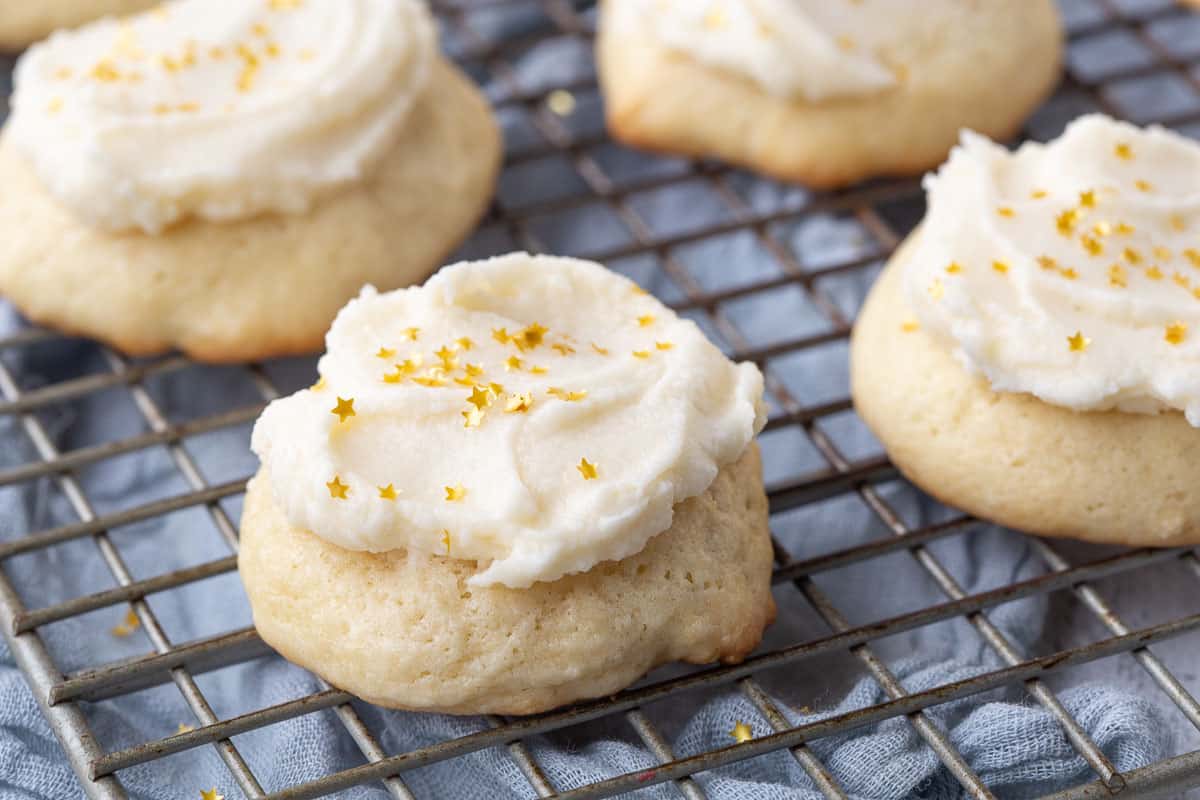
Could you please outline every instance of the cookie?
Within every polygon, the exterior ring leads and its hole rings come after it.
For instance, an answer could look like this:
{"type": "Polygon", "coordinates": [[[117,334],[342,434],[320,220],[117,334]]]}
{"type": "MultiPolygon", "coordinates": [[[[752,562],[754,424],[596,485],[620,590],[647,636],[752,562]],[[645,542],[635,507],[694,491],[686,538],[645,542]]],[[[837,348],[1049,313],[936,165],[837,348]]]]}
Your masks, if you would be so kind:
{"type": "Polygon", "coordinates": [[[1163,130],[1144,131],[1094,116],[1076,123],[1053,146],[1027,145],[1015,155],[971,136],[930,185],[930,210],[923,226],[897,251],[869,295],[854,329],[851,347],[853,397],[856,408],[905,477],[944,502],[999,524],[1042,535],[1137,546],[1169,546],[1200,543],[1200,428],[1196,338],[1200,331],[1200,254],[1187,245],[1200,225],[1188,178],[1200,164],[1200,147],[1163,130]]]}
{"type": "Polygon", "coordinates": [[[73,27],[107,15],[118,15],[134,13],[154,6],[157,0],[37,0],[37,2],[11,2],[0,5],[0,50],[18,50],[47,36],[57,29],[73,27]]]}
{"type": "Polygon", "coordinates": [[[761,375],[754,365],[730,363],[694,325],[596,263],[519,254],[447,267],[422,287],[382,294],[368,290],[339,314],[329,334],[316,386],[271,403],[256,424],[252,444],[263,466],[247,492],[239,565],[260,635],[284,655],[353,693],[383,705],[459,713],[530,713],[618,690],[665,661],[737,661],[753,649],[774,613],[770,589],[772,553],[759,455],[752,439],[765,423],[761,375]]]}
{"type": "Polygon", "coordinates": [[[922,4],[919,15],[907,0],[804,0],[754,0],[740,4],[721,0],[604,0],[597,43],[599,71],[611,134],[628,145],[664,153],[716,158],[782,179],[821,188],[841,187],[874,176],[912,175],[940,164],[964,127],[1002,139],[1012,136],[1058,82],[1062,52],[1060,23],[1052,0],[1029,0],[1017,14],[1005,0],[941,0],[922,4]]]}
{"type": "Polygon", "coordinates": [[[328,0],[273,13],[252,9],[213,15],[209,3],[189,1],[137,19],[132,40],[107,21],[83,30],[81,42],[95,49],[125,47],[127,59],[75,50],[30,50],[18,71],[14,114],[0,137],[0,178],[8,188],[0,200],[0,229],[9,243],[0,259],[0,291],[33,320],[66,332],[98,338],[134,356],[176,348],[204,361],[240,361],[316,350],[336,311],[367,282],[389,289],[422,280],[468,235],[490,200],[502,153],[499,134],[486,101],[464,75],[436,53],[432,23],[422,5],[397,0],[388,24],[356,40],[370,16],[328,0]],[[133,92],[140,110],[100,124],[98,114],[106,102],[128,102],[133,92]],[[224,44],[173,45],[180,35],[224,44]],[[59,135],[69,121],[86,136],[59,135]],[[376,49],[394,59],[380,63],[376,49]]]}

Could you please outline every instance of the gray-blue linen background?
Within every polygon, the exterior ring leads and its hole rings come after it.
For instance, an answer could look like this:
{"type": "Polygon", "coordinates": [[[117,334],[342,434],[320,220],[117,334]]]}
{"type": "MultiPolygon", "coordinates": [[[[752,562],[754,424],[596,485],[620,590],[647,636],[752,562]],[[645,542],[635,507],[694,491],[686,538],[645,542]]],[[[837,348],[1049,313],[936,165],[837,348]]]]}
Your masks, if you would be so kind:
{"type": "MultiPolygon", "coordinates": [[[[989,784],[1003,797],[1033,797],[1086,778],[1087,769],[1043,710],[1017,688],[934,708],[930,715],[989,784]]],[[[1123,771],[1200,745],[1200,738],[1152,686],[1129,656],[1078,669],[1054,683],[1067,707],[1123,771]]],[[[854,798],[956,798],[961,791],[906,721],[897,720],[812,746],[854,798]]],[[[0,798],[58,800],[82,794],[10,656],[0,645],[0,798]]],[[[322,711],[239,736],[235,742],[268,791],[363,762],[331,711],[322,711]]],[[[853,624],[879,619],[946,599],[907,553],[898,553],[816,577],[853,624]]],[[[560,789],[653,764],[627,725],[602,721],[531,739],[534,754],[560,789]]],[[[997,659],[965,621],[955,620],[889,638],[876,646],[910,690],[932,687],[996,665],[997,659]]],[[[229,555],[202,508],[114,529],[112,539],[138,579],[229,555]]],[[[762,682],[800,721],[880,702],[882,693],[849,655],[833,654],[765,674],[762,682]]],[[[1042,574],[1043,567],[1022,535],[982,526],[930,546],[969,593],[1042,574]]],[[[90,539],[11,559],[3,567],[33,609],[113,585],[90,539]]],[[[770,728],[737,692],[715,690],[646,709],[681,756],[728,744],[734,723],[747,720],[760,735],[770,728]]],[[[773,529],[794,556],[802,558],[889,535],[860,499],[850,495],[775,516],[773,529]]],[[[179,643],[251,623],[237,575],[229,574],[149,598],[171,639],[179,643]]],[[[152,448],[81,470],[80,479],[100,514],[187,491],[165,451],[152,448]]],[[[309,674],[275,657],[199,676],[198,683],[222,718],[305,695],[320,687],[309,674]]],[[[180,723],[196,723],[173,685],[85,706],[103,749],[111,750],[172,734],[180,723]]],[[[173,422],[254,404],[260,398],[244,369],[196,367],[153,376],[146,386],[173,422]]],[[[502,747],[405,774],[417,797],[480,798],[533,797],[533,792],[502,747]]],[[[988,616],[1024,654],[1036,655],[1102,635],[1084,610],[1057,597],[1025,600],[999,607],[988,616]]],[[[64,451],[139,433],[145,427],[126,390],[118,386],[39,415],[64,451]]],[[[726,288],[781,274],[778,264],[750,233],[735,233],[682,246],[673,253],[704,289],[726,288]]],[[[829,329],[829,322],[794,285],[724,304],[725,311],[753,347],[829,329]]],[[[116,638],[110,631],[124,613],[118,607],[42,628],[55,660],[64,671],[142,654],[150,649],[142,631],[116,638]]],[[[120,775],[136,799],[197,798],[199,789],[217,785],[229,799],[240,795],[213,750],[205,746],[120,775]]],[[[1100,588],[1134,626],[1195,610],[1197,591],[1186,576],[1165,568],[1102,582],[1100,588]]],[[[697,778],[714,799],[811,798],[819,795],[785,752],[703,774],[697,778]]],[[[876,252],[872,239],[850,215],[814,214],[772,229],[807,268],[876,252]]],[[[630,202],[658,234],[729,221],[728,207],[699,182],[635,195],[630,202]]],[[[773,360],[770,368],[794,395],[811,404],[846,396],[846,347],[840,343],[773,360]]],[[[538,219],[532,228],[547,248],[569,254],[605,248],[629,239],[620,222],[598,204],[538,219]]],[[[26,388],[107,369],[101,353],[89,343],[59,341],[2,354],[26,388]]],[[[361,704],[358,709],[391,754],[487,727],[480,719],[386,712],[361,704]]],[[[0,488],[0,539],[76,520],[50,481],[0,488]]],[[[590,76],[591,58],[578,41],[560,38],[529,49],[518,62],[518,79],[529,89],[590,76]]],[[[498,201],[509,206],[579,191],[582,181],[565,160],[554,156],[507,171],[498,201]]],[[[248,424],[190,438],[186,445],[212,483],[248,476],[257,466],[247,448],[248,424]]],[[[795,478],[825,465],[800,432],[785,427],[762,437],[768,482],[795,478]]],[[[781,646],[823,634],[826,629],[798,593],[784,586],[776,592],[782,609],[766,645],[781,646]]],[[[686,169],[681,161],[645,157],[605,143],[592,153],[613,181],[686,169]]],[[[730,180],[752,208],[762,211],[803,205],[806,193],[737,174],[730,180]]],[[[821,422],[850,457],[875,456],[880,447],[849,412],[821,422]]],[[[821,284],[845,313],[853,314],[875,270],[850,272],[821,284]]],[[[883,488],[909,522],[942,518],[947,511],[898,482],[883,488]]],[[[669,302],[682,296],[647,256],[612,263],[669,302]]],[[[1090,109],[1084,96],[1067,94],[1052,103],[1032,124],[1037,136],[1053,136],[1070,116],[1090,109]]],[[[0,468],[34,459],[27,439],[11,417],[0,418],[0,468]]],[[[1190,637],[1155,648],[1195,691],[1197,639],[1190,637]]],[[[268,373],[288,392],[312,381],[311,359],[268,365],[268,373]]],[[[486,255],[517,247],[502,225],[482,228],[463,255],[486,255]]],[[[588,90],[565,122],[578,133],[600,129],[599,99],[588,90]]],[[[535,135],[521,111],[502,113],[511,148],[535,135]]],[[[475,17],[476,26],[518,29],[530,20],[500,11],[475,17]]],[[[378,785],[347,790],[345,798],[385,798],[378,785]]],[[[638,797],[678,797],[670,785],[644,790],[638,797]]],[[[0,335],[22,324],[3,306],[0,335]]],[[[1069,2],[1068,14],[1090,14],[1087,2],[1069,2]]],[[[894,210],[901,219],[916,220],[920,207],[894,210]]],[[[1068,547],[1083,558],[1100,557],[1095,549],[1068,547]]],[[[223,504],[236,516],[237,500],[223,504]]]]}

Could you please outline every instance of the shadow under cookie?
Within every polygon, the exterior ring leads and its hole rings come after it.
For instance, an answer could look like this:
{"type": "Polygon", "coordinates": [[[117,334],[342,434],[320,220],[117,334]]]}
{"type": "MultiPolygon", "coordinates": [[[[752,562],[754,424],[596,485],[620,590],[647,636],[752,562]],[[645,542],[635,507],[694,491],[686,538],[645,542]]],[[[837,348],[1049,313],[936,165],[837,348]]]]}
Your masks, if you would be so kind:
{"type": "Polygon", "coordinates": [[[896,253],[869,294],[851,338],[852,391],[857,412],[885,446],[894,463],[907,478],[938,499],[996,523],[1035,534],[1133,546],[1171,546],[1200,543],[1200,432],[1177,411],[1148,415],[1118,412],[1080,412],[1048,404],[1030,395],[994,392],[984,378],[969,374],[947,348],[911,324],[912,316],[902,291],[904,264],[917,251],[914,235],[896,253]]]}
{"type": "Polygon", "coordinates": [[[190,220],[153,236],[141,232],[113,233],[83,224],[51,196],[6,135],[0,137],[0,229],[7,245],[0,259],[0,291],[31,319],[68,333],[98,338],[132,355],[149,355],[177,348],[202,361],[231,362],[317,351],[336,312],[368,282],[386,290],[418,282],[434,271],[468,234],[489,204],[501,157],[500,135],[485,99],[458,69],[438,58],[428,87],[412,110],[394,146],[364,182],[338,191],[302,214],[268,214],[229,223],[190,220]]]}
{"type": "Polygon", "coordinates": [[[520,589],[469,586],[466,581],[476,570],[475,563],[450,558],[411,556],[402,550],[375,554],[345,550],[289,525],[273,498],[268,476],[261,472],[248,487],[241,529],[239,567],[261,636],[285,657],[315,672],[342,689],[382,706],[463,714],[531,714],[578,700],[609,695],[627,686],[657,665],[678,660],[696,663],[741,661],[757,644],[776,611],[769,584],[773,558],[758,447],[752,444],[738,461],[721,469],[707,492],[676,505],[673,526],[651,539],[642,552],[618,562],[603,562],[589,571],[520,589]]]}
{"type": "Polygon", "coordinates": [[[882,53],[884,61],[900,74],[900,84],[892,89],[817,102],[771,94],[751,79],[707,65],[687,55],[668,50],[647,32],[614,31],[605,21],[624,0],[605,0],[597,44],[597,60],[611,134],[631,146],[663,153],[716,158],[781,179],[820,188],[842,187],[870,177],[916,175],[941,163],[965,127],[1002,140],[1012,137],[1057,83],[1061,67],[1062,33],[1053,2],[1036,0],[1023,4],[1019,15],[1005,2],[943,3],[895,22],[906,37],[882,53]]]}

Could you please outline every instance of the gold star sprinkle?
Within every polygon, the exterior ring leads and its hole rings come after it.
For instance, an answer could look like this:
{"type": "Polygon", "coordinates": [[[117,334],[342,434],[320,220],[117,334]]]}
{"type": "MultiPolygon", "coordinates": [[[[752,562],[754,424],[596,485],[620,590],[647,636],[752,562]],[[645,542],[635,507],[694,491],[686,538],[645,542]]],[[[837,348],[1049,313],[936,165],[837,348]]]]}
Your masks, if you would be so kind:
{"type": "Polygon", "coordinates": [[[479,387],[475,387],[468,398],[468,402],[475,406],[477,409],[481,411],[491,405],[492,398],[489,392],[479,387]]]}
{"type": "Polygon", "coordinates": [[[1134,158],[1134,154],[1131,145],[1124,142],[1122,142],[1115,145],[1114,152],[1117,157],[1123,160],[1131,160],[1134,158]]]}
{"type": "Polygon", "coordinates": [[[488,384],[488,387],[490,392],[497,398],[504,393],[504,388],[501,384],[494,382],[488,384]]]}
{"type": "Polygon", "coordinates": [[[384,374],[382,380],[386,383],[393,384],[397,384],[403,381],[404,374],[399,365],[395,365],[395,372],[384,374]]]}
{"type": "Polygon", "coordinates": [[[379,497],[386,500],[393,501],[397,499],[397,492],[393,484],[389,483],[388,485],[377,487],[379,492],[379,497]]]}
{"type": "Polygon", "coordinates": [[[463,351],[468,351],[472,349],[473,345],[473,341],[467,337],[461,337],[456,340],[457,347],[463,351]]]}
{"type": "Polygon", "coordinates": [[[1006,262],[998,260],[992,261],[992,269],[998,273],[1003,274],[1007,274],[1010,268],[1006,262]]]}
{"type": "Polygon", "coordinates": [[[464,419],[464,428],[478,427],[484,416],[484,412],[477,408],[470,408],[460,412],[464,419]]]}
{"type": "Polygon", "coordinates": [[[1164,338],[1166,342],[1172,345],[1180,345],[1186,338],[1188,327],[1185,323],[1178,321],[1166,327],[1164,338]]]}
{"type": "Polygon", "coordinates": [[[1149,181],[1139,179],[1135,181],[1135,186],[1139,191],[1146,192],[1152,192],[1154,187],[1149,181]]]}
{"type": "Polygon", "coordinates": [[[1060,275],[1068,280],[1076,280],[1078,277],[1078,272],[1073,268],[1068,267],[1068,268],[1060,270],[1060,275]]]}
{"type": "Polygon", "coordinates": [[[381,346],[375,354],[377,358],[388,360],[392,358],[396,355],[396,350],[381,346]]]}
{"type": "Polygon", "coordinates": [[[1042,269],[1048,270],[1057,269],[1057,263],[1055,259],[1049,256],[1038,256],[1036,260],[1038,264],[1042,269]]]}
{"type": "Polygon", "coordinates": [[[64,101],[61,97],[54,97],[49,102],[47,106],[47,111],[52,114],[58,113],[62,109],[64,101]]]}
{"type": "Polygon", "coordinates": [[[1092,208],[1096,206],[1096,194],[1094,190],[1087,190],[1079,194],[1079,203],[1081,207],[1092,208]]]}
{"type": "Polygon", "coordinates": [[[1171,260],[1174,256],[1173,252],[1168,248],[1161,246],[1156,246],[1152,248],[1153,256],[1157,259],[1167,261],[1171,260]]]}
{"type": "Polygon", "coordinates": [[[1118,222],[1114,229],[1118,235],[1130,235],[1135,232],[1135,228],[1132,226],[1124,222],[1118,222]]]}
{"type": "Polygon", "coordinates": [[[491,335],[494,340],[502,344],[507,344],[511,339],[505,327],[491,330],[491,335]]]}
{"type": "Polygon", "coordinates": [[[543,343],[544,336],[548,329],[535,322],[520,332],[517,336],[513,337],[513,342],[520,350],[535,349],[543,343]]]}
{"type": "Polygon", "coordinates": [[[668,341],[657,341],[655,345],[656,349],[661,351],[665,351],[669,350],[673,348],[673,343],[668,341]]]}
{"type": "Polygon", "coordinates": [[[960,263],[956,262],[951,262],[944,270],[949,274],[958,274],[962,273],[964,269],[960,263]]]}
{"type": "Polygon", "coordinates": [[[644,359],[649,359],[650,355],[649,351],[640,350],[642,351],[633,351],[632,354],[635,358],[644,359]]]}
{"type": "Polygon", "coordinates": [[[441,361],[446,370],[450,370],[455,368],[457,362],[454,356],[455,351],[444,345],[433,354],[441,361]]]}
{"type": "Polygon", "coordinates": [[[1142,260],[1142,256],[1140,252],[1132,248],[1125,248],[1123,252],[1123,258],[1131,264],[1139,264],[1142,260]]]}
{"type": "Polygon", "coordinates": [[[1118,264],[1113,264],[1108,271],[1109,284],[1113,286],[1123,288],[1127,286],[1127,277],[1124,268],[1118,264]]]}
{"type": "Polygon", "coordinates": [[[1173,230],[1180,232],[1186,230],[1187,225],[1186,221],[1182,215],[1175,214],[1170,217],[1170,224],[1173,230]]]}
{"type": "Polygon", "coordinates": [[[534,366],[529,369],[529,373],[539,375],[545,374],[549,371],[543,366],[534,366]]]}
{"type": "Polygon", "coordinates": [[[609,350],[605,348],[601,347],[593,342],[590,347],[594,350],[593,351],[602,356],[606,356],[609,355],[609,350]]]}
{"type": "Polygon", "coordinates": [[[1001,207],[997,209],[997,214],[1002,217],[1007,218],[1013,218],[1016,214],[1014,210],[1010,207],[1001,207]]]}
{"type": "Polygon", "coordinates": [[[462,377],[455,377],[454,382],[460,385],[467,387],[473,387],[477,384],[473,377],[467,376],[462,377]]]}
{"type": "Polygon", "coordinates": [[[1046,198],[1048,195],[1048,191],[1037,189],[1039,190],[1033,190],[1030,195],[1031,199],[1037,200],[1046,198]]]}
{"type": "Polygon", "coordinates": [[[405,337],[410,341],[417,341],[421,330],[417,327],[408,327],[403,332],[405,337]]]}
{"type": "Polygon", "coordinates": [[[1156,266],[1151,266],[1146,270],[1145,274],[1148,279],[1157,281],[1163,279],[1163,272],[1156,266]]]}
{"type": "Polygon", "coordinates": [[[582,476],[584,480],[592,480],[597,478],[598,474],[596,465],[590,462],[586,458],[582,458],[580,462],[576,467],[582,476]]]}
{"type": "Polygon", "coordinates": [[[522,367],[522,360],[516,356],[511,356],[506,359],[505,366],[505,371],[519,371],[522,367]]]}
{"type": "Polygon", "coordinates": [[[576,352],[574,348],[569,345],[561,343],[551,345],[553,349],[563,356],[567,356],[576,352]]]}
{"type": "Polygon", "coordinates": [[[1190,278],[1182,273],[1176,272],[1172,276],[1172,280],[1179,286],[1183,288],[1190,288],[1190,278]]]}
{"type": "Polygon", "coordinates": [[[638,325],[641,327],[647,327],[653,324],[656,318],[652,315],[644,315],[637,318],[638,325]]]}
{"type": "Polygon", "coordinates": [[[326,388],[327,383],[324,377],[322,376],[312,385],[311,390],[317,392],[318,392],[326,388]]]}
{"type": "Polygon", "coordinates": [[[336,499],[348,499],[349,489],[348,485],[341,482],[339,477],[335,475],[333,480],[325,484],[329,490],[331,498],[336,499]]]}
{"type": "Polygon", "coordinates": [[[1200,269],[1200,251],[1193,248],[1188,248],[1183,251],[1183,254],[1193,267],[1200,269]]]}
{"type": "Polygon", "coordinates": [[[728,734],[740,744],[752,740],[754,736],[752,729],[746,722],[738,721],[728,734]]]}
{"type": "Polygon", "coordinates": [[[179,723],[176,730],[176,735],[180,735],[194,730],[194,726],[184,723],[179,723]]]}
{"type": "Polygon", "coordinates": [[[912,318],[904,320],[901,324],[901,330],[909,333],[918,331],[920,327],[918,321],[912,318]]]}
{"type": "Polygon", "coordinates": [[[1110,236],[1113,232],[1113,228],[1111,224],[1106,221],[1101,221],[1092,226],[1093,233],[1097,236],[1104,237],[1110,236]]]}
{"type": "Polygon", "coordinates": [[[1056,218],[1056,225],[1059,233],[1068,236],[1072,235],[1079,218],[1079,212],[1075,209],[1067,209],[1060,213],[1056,218]]]}
{"type": "Polygon", "coordinates": [[[130,636],[140,625],[140,621],[134,610],[130,609],[126,611],[121,623],[113,627],[111,630],[112,635],[123,638],[130,636]]]}
{"type": "Polygon", "coordinates": [[[1088,253],[1092,256],[1099,256],[1103,254],[1104,248],[1101,240],[1086,235],[1080,238],[1081,244],[1088,253]]]}
{"type": "Polygon", "coordinates": [[[1084,352],[1090,344],[1092,340],[1086,337],[1078,330],[1074,335],[1067,337],[1070,352],[1084,352]]]}
{"type": "Polygon", "coordinates": [[[356,412],[354,408],[354,402],[353,398],[345,399],[339,396],[335,408],[331,409],[331,413],[339,417],[339,422],[344,423],[347,418],[355,416],[356,412]]]}
{"type": "Polygon", "coordinates": [[[445,486],[445,502],[454,502],[461,501],[466,495],[467,491],[461,484],[457,484],[454,486],[445,486]]]}
{"type": "Polygon", "coordinates": [[[465,374],[471,377],[479,377],[483,375],[483,369],[479,365],[468,363],[463,366],[465,374]]]}
{"type": "Polygon", "coordinates": [[[451,545],[451,533],[446,529],[442,529],[442,542],[445,548],[446,555],[450,555],[451,545]]]}
{"type": "Polygon", "coordinates": [[[934,301],[938,301],[943,298],[945,289],[943,284],[940,278],[934,278],[928,289],[928,292],[934,301]]]}
{"type": "Polygon", "coordinates": [[[546,390],[548,394],[564,401],[577,402],[586,398],[588,394],[586,390],[576,391],[567,391],[557,387],[552,387],[546,390]]]}
{"type": "Polygon", "coordinates": [[[534,402],[533,396],[531,392],[513,395],[508,398],[505,409],[509,413],[523,413],[528,411],[532,406],[534,402]]]}
{"type": "Polygon", "coordinates": [[[201,800],[225,800],[224,795],[218,793],[217,789],[214,787],[206,791],[202,789],[200,792],[201,800]]]}

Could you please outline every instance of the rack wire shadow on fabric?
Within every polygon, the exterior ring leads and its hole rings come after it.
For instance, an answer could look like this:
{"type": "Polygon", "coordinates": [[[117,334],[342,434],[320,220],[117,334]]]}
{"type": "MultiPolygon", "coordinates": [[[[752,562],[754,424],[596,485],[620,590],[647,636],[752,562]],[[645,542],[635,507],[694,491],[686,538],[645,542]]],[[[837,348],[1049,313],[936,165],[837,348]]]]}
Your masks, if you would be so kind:
{"type": "MultiPolygon", "coordinates": [[[[467,67],[483,70],[509,88],[496,106],[519,109],[533,125],[536,144],[509,153],[508,170],[554,155],[568,160],[581,180],[578,191],[516,208],[496,207],[486,223],[533,251],[553,249],[537,235],[536,216],[601,203],[632,233],[630,242],[589,254],[600,262],[648,253],[685,295],[675,307],[702,315],[732,346],[734,356],[764,365],[770,391],[783,407],[769,421],[768,430],[795,428],[821,454],[825,467],[770,489],[772,514],[841,495],[857,495],[892,535],[807,560],[795,560],[778,544],[775,584],[796,589],[829,629],[825,636],[756,654],[740,665],[712,666],[542,715],[520,719],[489,718],[490,728],[408,752],[388,754],[343,692],[333,688],[231,718],[217,717],[195,676],[270,653],[250,627],[184,643],[172,642],[147,598],[236,570],[237,526],[220,502],[244,492],[244,480],[210,485],[184,444],[189,438],[247,423],[279,392],[262,366],[246,366],[263,402],[216,415],[171,424],[144,384],[148,378],[190,366],[178,355],[140,363],[104,349],[107,371],[22,391],[20,375],[0,362],[0,413],[17,419],[38,460],[0,470],[0,487],[42,479],[55,481],[79,520],[0,542],[0,561],[73,540],[91,540],[117,586],[45,607],[27,608],[10,579],[0,575],[0,616],[8,645],[90,798],[124,798],[120,771],[201,746],[213,747],[246,797],[316,798],[367,782],[381,782],[394,798],[412,797],[403,776],[410,769],[494,747],[505,747],[539,797],[605,797],[670,781],[688,798],[705,797],[695,773],[780,750],[789,752],[827,798],[846,795],[806,743],[882,720],[905,717],[972,798],[989,798],[993,794],[923,709],[999,687],[1016,684],[1053,716],[1094,773],[1093,781],[1053,796],[1061,800],[1101,797],[1122,789],[1127,796],[1162,796],[1200,785],[1200,751],[1183,753],[1122,775],[1070,714],[1044,679],[1064,669],[1128,652],[1193,726],[1200,730],[1200,704],[1149,645],[1200,629],[1200,614],[1131,630],[1093,584],[1100,579],[1167,562],[1179,562],[1200,582],[1200,560],[1192,549],[1128,551],[1076,566],[1051,542],[1034,540],[1046,575],[970,595],[926,545],[962,532],[973,521],[963,516],[924,526],[908,525],[876,487],[897,476],[885,459],[855,460],[817,423],[852,409],[848,397],[806,406],[771,371],[772,358],[846,340],[853,322],[820,286],[824,278],[869,269],[888,255],[907,231],[880,208],[902,204],[921,208],[916,180],[880,182],[837,193],[807,196],[800,206],[763,212],[742,198],[730,169],[703,162],[618,183],[591,153],[605,139],[602,131],[575,132],[547,105],[547,97],[596,91],[591,75],[530,92],[513,77],[511,55],[549,38],[568,37],[587,47],[594,32],[592,11],[568,0],[440,0],[436,9],[467,67]],[[267,794],[231,737],[326,708],[332,710],[365,759],[365,764],[267,794]],[[554,786],[525,743],[529,737],[604,717],[624,718],[658,766],[562,791],[554,786]],[[872,646],[884,637],[954,618],[966,619],[1005,666],[932,690],[908,693],[872,646]],[[794,727],[758,681],[764,671],[830,652],[850,653],[890,698],[879,704],[794,727]],[[865,625],[852,625],[812,577],[889,554],[909,552],[944,596],[944,601],[865,625]],[[642,707],[712,686],[737,687],[774,728],[770,735],[680,758],[642,707]],[[109,530],[188,508],[202,508],[233,555],[151,577],[134,578],[109,530]],[[1028,660],[989,619],[988,611],[1013,599],[1068,592],[1102,624],[1106,636],[1087,645],[1028,660]],[[201,725],[166,738],[108,752],[93,737],[81,705],[168,683],[173,683],[201,725]],[[154,647],[149,655],[63,674],[38,632],[43,626],[124,603],[131,609],[154,647]],[[110,513],[97,511],[77,475],[78,470],[152,447],[164,447],[189,489],[181,494],[110,513]],[[37,412],[112,388],[129,392],[148,430],[126,439],[60,452],[37,412]],[[716,291],[705,290],[672,255],[677,246],[735,232],[747,232],[779,262],[781,275],[716,291]],[[828,320],[828,331],[753,347],[721,309],[723,303],[787,286],[797,286],[828,320]],[[774,224],[829,210],[852,215],[874,239],[872,253],[815,269],[804,266],[775,234],[774,224]],[[629,200],[634,193],[701,180],[725,205],[729,221],[665,235],[656,234],[629,200]],[[518,6],[531,17],[528,35],[493,43],[473,32],[468,17],[481,10],[518,6]]],[[[1114,115],[1184,127],[1200,124],[1200,47],[1181,55],[1152,33],[1196,22],[1172,4],[1091,0],[1073,23],[1072,42],[1108,35],[1133,36],[1145,57],[1090,75],[1086,64],[1072,64],[1056,102],[1079,98],[1114,115]],[[1168,82],[1195,102],[1149,105],[1126,88],[1146,77],[1168,82]]],[[[52,332],[30,328],[0,341],[0,351],[25,348],[57,338],[52,332]]]]}

